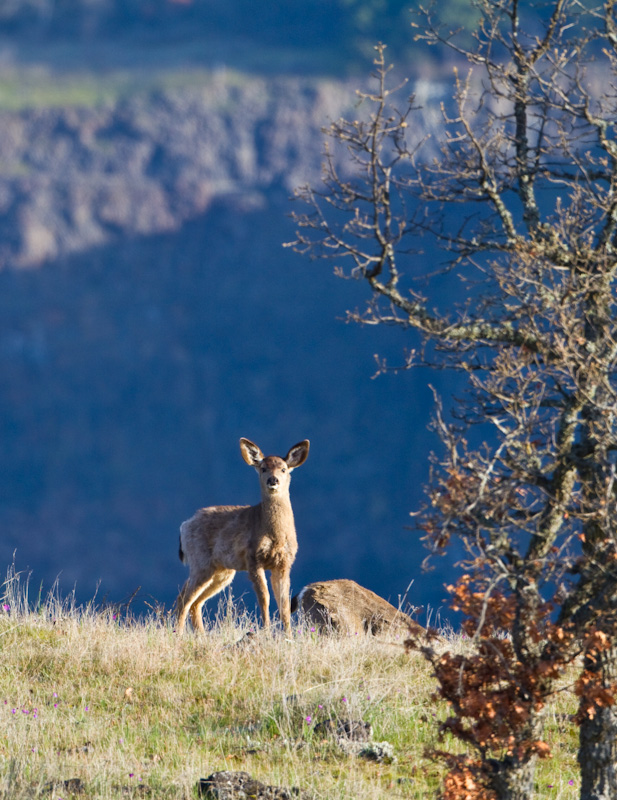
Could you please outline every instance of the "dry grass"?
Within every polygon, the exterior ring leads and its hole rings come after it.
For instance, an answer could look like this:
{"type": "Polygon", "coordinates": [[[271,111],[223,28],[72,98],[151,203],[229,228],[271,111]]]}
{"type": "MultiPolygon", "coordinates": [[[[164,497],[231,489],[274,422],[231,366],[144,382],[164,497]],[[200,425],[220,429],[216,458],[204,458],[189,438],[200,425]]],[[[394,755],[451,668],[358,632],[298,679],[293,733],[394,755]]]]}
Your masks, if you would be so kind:
{"type": "MultiPolygon", "coordinates": [[[[255,625],[251,618],[235,616],[232,609],[216,620],[205,637],[175,635],[171,619],[154,612],[146,619],[120,619],[110,610],[78,607],[53,597],[30,604],[17,576],[9,575],[0,611],[0,798],[116,798],[121,797],[194,798],[197,780],[221,769],[244,770],[267,783],[300,786],[319,798],[427,798],[435,795],[442,767],[424,758],[424,750],[436,741],[436,721],[447,713],[429,699],[434,687],[428,668],[419,656],[404,654],[400,645],[377,640],[321,636],[310,630],[295,629],[292,639],[257,631],[254,637],[240,641],[255,625]],[[318,736],[313,728],[321,719],[363,719],[373,724],[375,741],[388,740],[397,754],[394,764],[380,764],[344,754],[333,741],[318,736]]],[[[570,694],[559,694],[550,713],[549,740],[555,748],[554,760],[542,764],[537,777],[540,795],[563,800],[577,795],[569,781],[575,779],[575,733],[566,717],[574,708],[570,694]]],[[[458,638],[451,637],[451,646],[464,646],[458,638]]]]}

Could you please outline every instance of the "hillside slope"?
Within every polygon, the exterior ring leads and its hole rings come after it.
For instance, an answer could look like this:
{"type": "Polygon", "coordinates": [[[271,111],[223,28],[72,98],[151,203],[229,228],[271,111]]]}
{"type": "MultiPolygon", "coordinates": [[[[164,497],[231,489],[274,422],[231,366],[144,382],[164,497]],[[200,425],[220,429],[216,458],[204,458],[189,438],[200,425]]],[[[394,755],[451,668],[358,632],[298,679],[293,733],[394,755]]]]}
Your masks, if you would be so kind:
{"type": "MultiPolygon", "coordinates": [[[[56,600],[28,610],[12,582],[0,608],[0,648],[4,667],[0,677],[0,796],[5,800],[40,798],[99,800],[122,797],[185,800],[196,797],[197,782],[215,772],[242,770],[269,785],[297,787],[313,800],[381,800],[387,798],[425,800],[435,796],[444,769],[425,755],[428,747],[452,748],[451,740],[437,742],[438,726],[448,711],[431,697],[434,687],[428,666],[419,654],[406,654],[397,639],[321,636],[305,627],[295,627],[291,638],[260,633],[246,637],[254,621],[226,610],[206,637],[177,636],[167,622],[151,615],[138,622],[107,611],[75,608],[56,600]],[[368,728],[366,742],[342,741],[336,735],[337,726],[355,722],[360,733],[368,728]]],[[[548,700],[546,740],[554,756],[539,761],[537,773],[538,796],[567,800],[576,796],[576,728],[569,715],[576,709],[576,697],[567,689],[548,700]]],[[[470,642],[451,636],[441,645],[462,653],[470,642]]]]}

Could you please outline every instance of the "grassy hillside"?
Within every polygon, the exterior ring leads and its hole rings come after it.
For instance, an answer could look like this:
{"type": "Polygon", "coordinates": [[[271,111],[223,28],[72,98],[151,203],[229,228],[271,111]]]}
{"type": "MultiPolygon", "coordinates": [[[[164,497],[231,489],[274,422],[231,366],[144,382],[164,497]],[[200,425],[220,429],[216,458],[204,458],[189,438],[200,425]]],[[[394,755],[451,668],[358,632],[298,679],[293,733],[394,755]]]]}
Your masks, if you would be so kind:
{"type": "MultiPolygon", "coordinates": [[[[439,784],[440,766],[424,758],[425,748],[436,742],[436,723],[447,711],[431,701],[432,679],[420,656],[406,655],[396,642],[322,636],[308,629],[296,628],[292,639],[262,633],[239,643],[255,621],[236,617],[232,609],[214,622],[206,638],[176,635],[169,615],[154,608],[148,619],[130,620],[111,609],[79,608],[53,597],[33,603],[16,577],[8,576],[0,609],[0,798],[115,798],[120,797],[195,798],[197,781],[218,770],[244,770],[265,783],[301,787],[317,798],[432,798],[439,784]],[[333,739],[315,729],[318,722],[328,720],[365,720],[373,725],[373,740],[390,742],[396,755],[393,763],[380,763],[344,753],[333,739]]],[[[575,703],[566,690],[556,698],[549,712],[549,741],[554,750],[554,759],[542,763],[538,775],[539,796],[565,800],[576,796],[575,733],[567,718],[575,703]]],[[[457,636],[448,637],[448,647],[466,646],[457,636]]]]}

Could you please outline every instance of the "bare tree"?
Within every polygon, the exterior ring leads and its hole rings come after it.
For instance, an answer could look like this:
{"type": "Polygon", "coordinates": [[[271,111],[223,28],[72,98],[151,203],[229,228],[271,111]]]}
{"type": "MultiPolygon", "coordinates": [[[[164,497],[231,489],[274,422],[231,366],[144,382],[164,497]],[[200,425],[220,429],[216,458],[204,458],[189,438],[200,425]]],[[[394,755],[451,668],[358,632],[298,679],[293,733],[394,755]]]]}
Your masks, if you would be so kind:
{"type": "Polygon", "coordinates": [[[442,796],[448,800],[523,800],[532,796],[535,762],[551,753],[542,736],[546,701],[568,669],[578,669],[575,689],[579,697],[581,799],[602,800],[617,797],[617,648],[613,645],[617,627],[616,453],[617,267],[617,27],[613,0],[595,9],[562,0],[538,9],[515,0],[484,0],[478,4],[482,16],[473,49],[458,47],[456,36],[444,35],[428,14],[421,37],[454,52],[469,65],[454,72],[452,102],[441,106],[441,125],[431,141],[415,133],[416,101],[402,99],[401,86],[392,88],[383,45],[377,48],[374,92],[361,92],[362,107],[356,120],[339,120],[328,127],[323,186],[298,190],[310,209],[296,216],[298,235],[295,248],[316,258],[333,258],[340,274],[368,282],[370,293],[366,311],[349,314],[358,323],[401,325],[415,338],[405,366],[425,364],[464,372],[469,388],[448,422],[438,403],[434,425],[444,446],[441,455],[433,458],[428,504],[418,518],[431,550],[441,552],[454,537],[465,547],[464,575],[451,588],[454,608],[461,610],[473,645],[468,655],[436,655],[428,645],[415,641],[435,668],[440,694],[450,703],[451,715],[442,728],[469,746],[463,755],[441,754],[448,766],[442,796]]]}

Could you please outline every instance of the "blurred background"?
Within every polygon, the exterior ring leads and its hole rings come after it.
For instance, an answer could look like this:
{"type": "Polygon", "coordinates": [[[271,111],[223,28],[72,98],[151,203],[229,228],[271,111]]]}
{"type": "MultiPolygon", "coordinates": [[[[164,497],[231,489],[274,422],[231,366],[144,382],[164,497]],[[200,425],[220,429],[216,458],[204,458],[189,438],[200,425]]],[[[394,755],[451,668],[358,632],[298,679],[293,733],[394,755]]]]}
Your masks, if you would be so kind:
{"type": "MultiPolygon", "coordinates": [[[[450,67],[414,38],[409,0],[297,0],[256,5],[253,0],[4,0],[0,5],[0,566],[30,573],[30,594],[48,590],[57,578],[63,596],[74,590],[79,601],[121,602],[138,590],[136,604],[171,606],[187,574],[177,557],[178,525],[202,505],[258,503],[257,475],[241,459],[237,439],[247,436],[269,454],[282,454],[303,437],[312,440],[309,460],[293,477],[292,495],[300,548],[291,579],[294,593],[310,581],[342,577],[354,579],[397,604],[401,599],[434,612],[441,607],[457,554],[453,551],[427,574],[420,568],[426,552],[408,514],[422,504],[430,451],[438,444],[428,429],[432,403],[429,381],[445,396],[453,390],[447,374],[409,371],[375,377],[375,353],[395,366],[414,343],[400,330],[345,324],[345,310],[364,306],[368,292],[360,283],[335,278],[330,263],[310,261],[281,246],[294,238],[291,195],[298,184],[319,184],[324,124],[355,112],[356,90],[366,85],[377,41],[388,43],[388,55],[421,102],[447,97],[450,67]]],[[[468,2],[448,0],[439,9],[449,26],[473,25],[468,2]]],[[[255,607],[250,584],[239,574],[232,588],[234,597],[255,607]]],[[[430,103],[423,118],[428,132],[433,120],[430,103]]]]}

